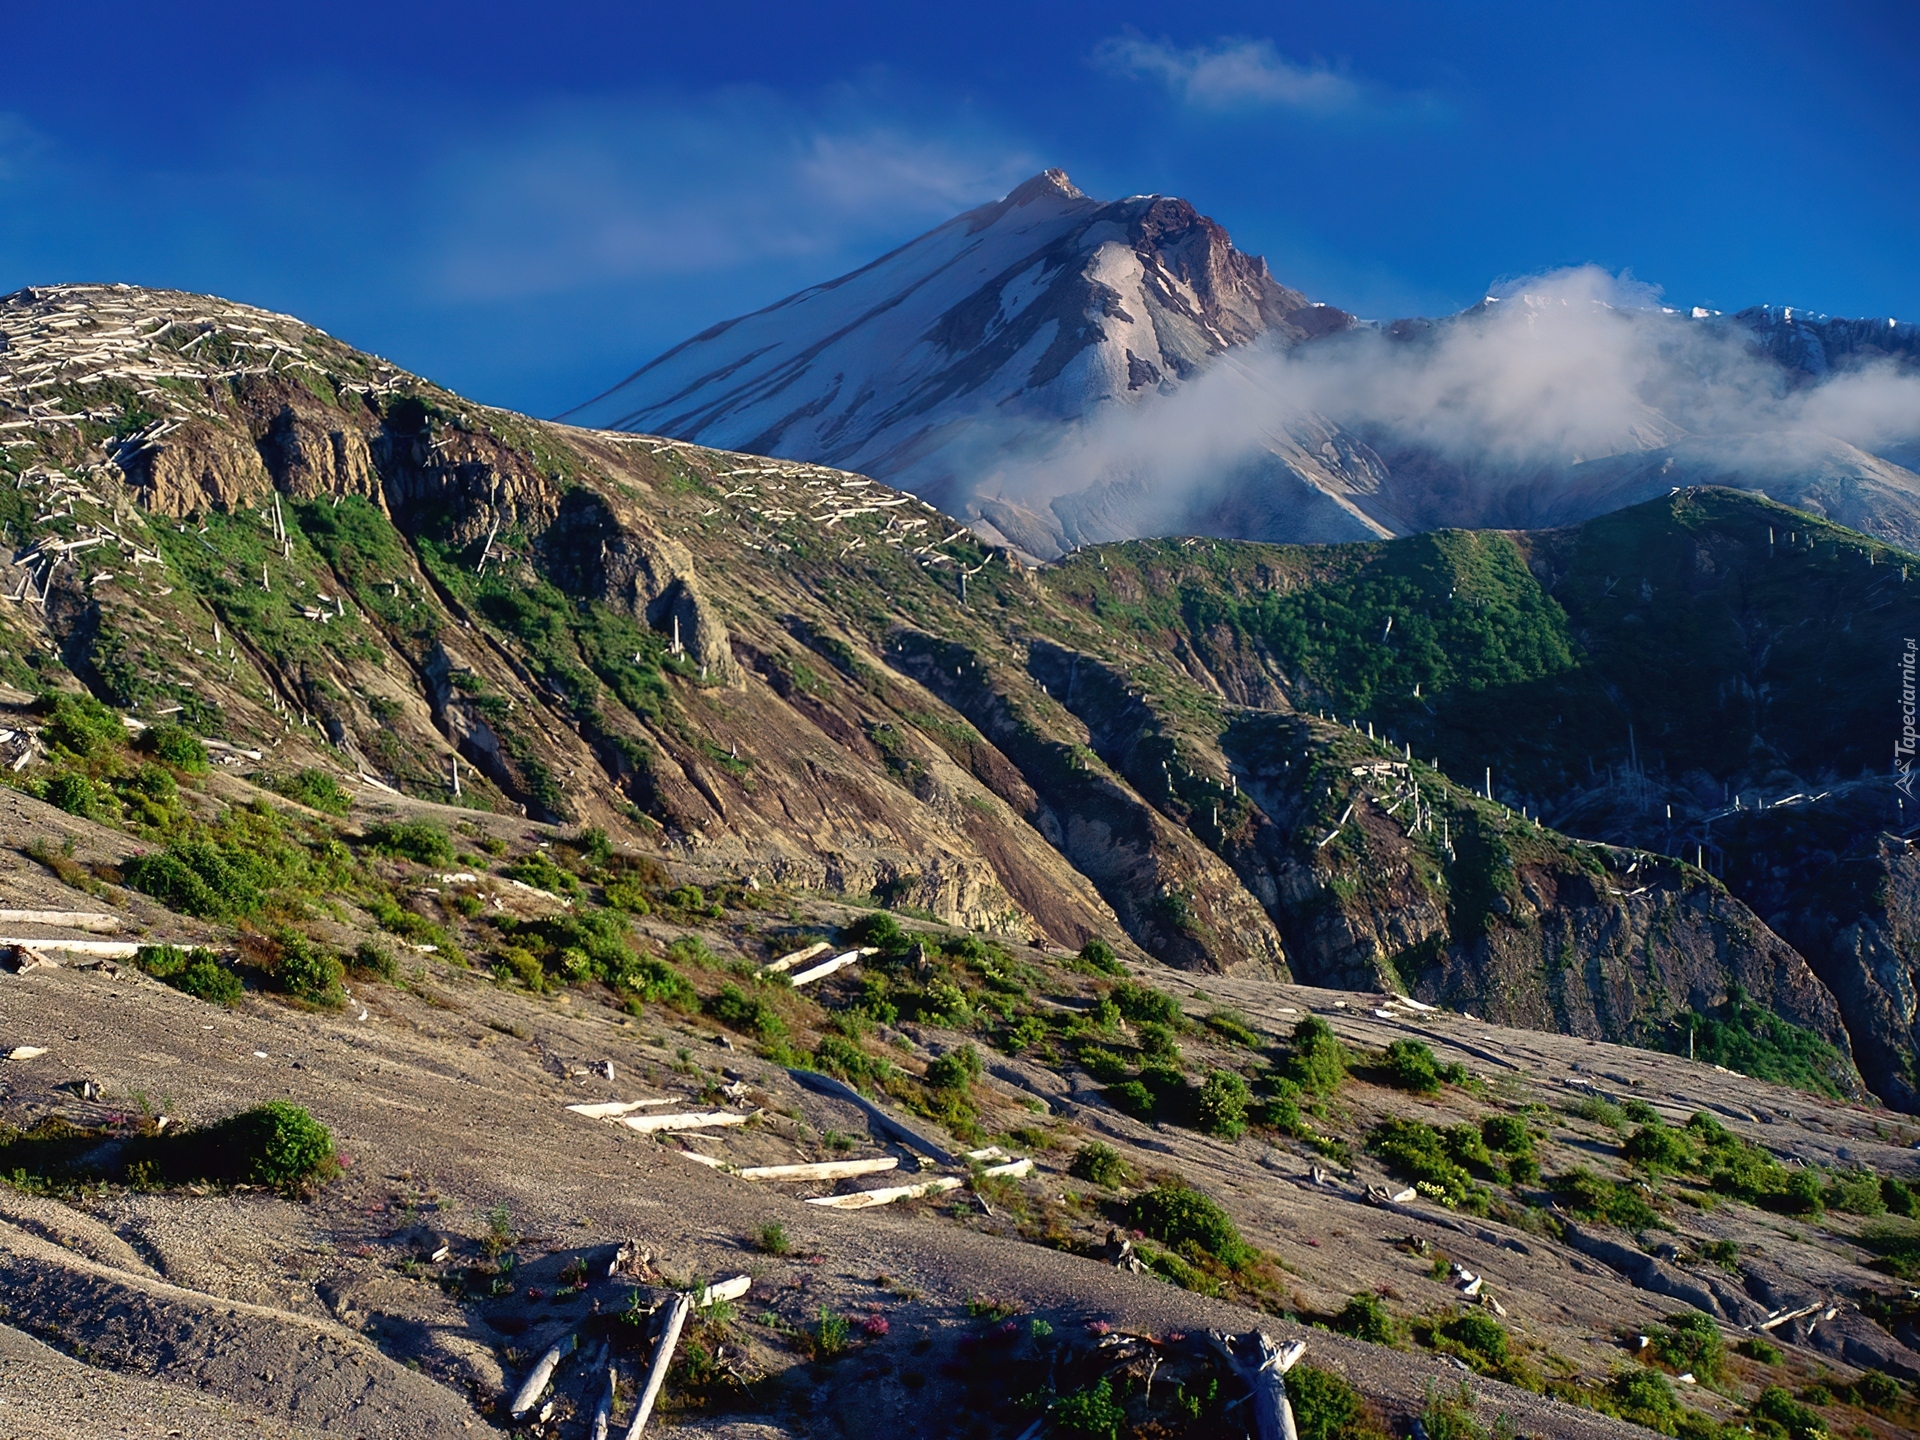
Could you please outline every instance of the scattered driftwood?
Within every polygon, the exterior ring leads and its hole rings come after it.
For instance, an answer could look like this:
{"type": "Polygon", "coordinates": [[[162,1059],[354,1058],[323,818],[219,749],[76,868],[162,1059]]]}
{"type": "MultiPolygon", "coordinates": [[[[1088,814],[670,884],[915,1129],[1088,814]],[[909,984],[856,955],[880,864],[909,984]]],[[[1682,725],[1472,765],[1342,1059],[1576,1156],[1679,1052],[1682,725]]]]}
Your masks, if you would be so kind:
{"type": "Polygon", "coordinates": [[[809,1198],[805,1203],[822,1207],[849,1210],[871,1208],[892,1203],[904,1199],[942,1193],[959,1188],[964,1183],[960,1178],[948,1176],[917,1183],[838,1195],[809,1198]]]}
{"type": "Polygon", "coordinates": [[[812,959],[831,950],[831,944],[826,941],[820,941],[780,957],[763,967],[759,974],[764,975],[783,973],[796,965],[812,959]]]}
{"type": "Polygon", "coordinates": [[[525,1415],[540,1398],[560,1361],[578,1347],[578,1333],[570,1333],[549,1349],[535,1366],[510,1404],[510,1413],[516,1420],[525,1415]]]}
{"type": "Polygon", "coordinates": [[[689,1296],[680,1293],[671,1300],[649,1367],[625,1440],[639,1440],[666,1379],[678,1341],[688,1315],[693,1307],[689,1296]]]}
{"type": "Polygon", "coordinates": [[[1821,1308],[1820,1303],[1814,1303],[1781,1314],[1758,1323],[1757,1328],[1763,1331],[1769,1331],[1811,1314],[1821,1308]]]}
{"type": "Polygon", "coordinates": [[[0,909],[0,924],[28,924],[80,929],[102,934],[111,933],[119,928],[120,922],[117,916],[104,913],[54,910],[0,909]]]}
{"type": "Polygon", "coordinates": [[[1294,1341],[1282,1349],[1261,1331],[1233,1337],[1212,1330],[1208,1338],[1250,1390],[1255,1433],[1259,1440],[1299,1440],[1295,1420],[1285,1388],[1284,1375],[1301,1358],[1306,1348],[1305,1341],[1294,1341]]]}
{"type": "Polygon", "coordinates": [[[956,1160],[951,1153],[919,1132],[906,1125],[844,1083],[830,1076],[804,1069],[790,1069],[789,1074],[798,1083],[807,1088],[851,1103],[862,1110],[889,1135],[944,1165],[956,1165],[956,1160]]]}
{"type": "Polygon", "coordinates": [[[986,1176],[997,1177],[1018,1178],[1031,1172],[1035,1163],[1029,1158],[1019,1158],[986,1168],[981,1173],[986,1176]]]}
{"type": "Polygon", "coordinates": [[[742,1178],[752,1180],[824,1180],[848,1178],[893,1170],[900,1164],[896,1156],[872,1158],[748,1167],[733,1172],[742,1178]]]}
{"type": "Polygon", "coordinates": [[[732,1111],[707,1111],[657,1115],[627,1115],[616,1122],[640,1133],[685,1130],[721,1126],[744,1125],[752,1116],[732,1111]]]}
{"type": "Polygon", "coordinates": [[[673,1103],[673,1096],[630,1101],[571,1104],[565,1107],[568,1111],[590,1118],[602,1119],[625,1115],[634,1110],[673,1103]]]}

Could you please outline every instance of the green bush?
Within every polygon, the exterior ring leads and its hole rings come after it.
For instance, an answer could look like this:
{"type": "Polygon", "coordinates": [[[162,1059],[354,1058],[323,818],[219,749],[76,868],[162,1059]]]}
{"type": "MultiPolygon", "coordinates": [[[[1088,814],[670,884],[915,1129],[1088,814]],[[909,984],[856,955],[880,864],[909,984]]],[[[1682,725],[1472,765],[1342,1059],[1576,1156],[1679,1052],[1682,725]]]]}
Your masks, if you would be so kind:
{"type": "Polygon", "coordinates": [[[1581,1219],[1605,1221],[1629,1230],[1640,1230],[1652,1226],[1658,1219],[1657,1214],[1634,1187],[1616,1183],[1582,1166],[1554,1177],[1549,1186],[1568,1212],[1581,1219]]]}
{"type": "Polygon", "coordinates": [[[1690,1171],[1696,1168],[1698,1160],[1685,1130],[1668,1126],[1656,1119],[1640,1126],[1624,1143],[1623,1152],[1628,1160],[1638,1167],[1651,1173],[1690,1171]]]}
{"type": "Polygon", "coordinates": [[[933,1059],[926,1068],[926,1082],[937,1089],[963,1091],[982,1073],[982,1062],[978,1052],[971,1044],[964,1044],[933,1059]]]}
{"type": "Polygon", "coordinates": [[[1650,1104],[1637,1098],[1631,1098],[1621,1103],[1621,1108],[1625,1118],[1638,1124],[1657,1125],[1664,1123],[1658,1111],[1650,1104]]]}
{"type": "Polygon", "coordinates": [[[1171,995],[1140,983],[1123,979],[1112,988],[1111,997],[1126,1018],[1137,1023],[1157,1023],[1177,1030],[1182,1026],[1183,1016],[1177,1000],[1171,995]]]}
{"type": "Polygon", "coordinates": [[[1880,1182],[1882,1201],[1888,1213],[1907,1218],[1920,1218],[1920,1191],[1901,1180],[1891,1177],[1883,1177],[1880,1182]]]}
{"type": "Polygon", "coordinates": [[[369,826],[366,833],[366,843],[375,853],[427,865],[450,865],[455,853],[450,837],[444,827],[433,822],[417,821],[382,821],[369,826]]]}
{"type": "Polygon", "coordinates": [[[1378,1296],[1369,1292],[1353,1294],[1332,1320],[1332,1328],[1351,1337],[1372,1343],[1386,1345],[1396,1343],[1399,1327],[1378,1296]]]}
{"type": "Polygon", "coordinates": [[[309,767],[287,777],[277,778],[271,782],[271,788],[284,797],[327,814],[343,817],[350,812],[352,795],[327,771],[309,767]]]}
{"type": "Polygon", "coordinates": [[[169,908],[205,919],[230,919],[257,913],[266,903],[266,889],[275,877],[262,857],[243,846],[223,844],[208,840],[191,840],[172,843],[164,849],[127,860],[121,870],[128,884],[160,901],[169,908]]]}
{"type": "Polygon", "coordinates": [[[1141,1120],[1152,1118],[1157,1105],[1157,1097],[1140,1080],[1129,1080],[1109,1087],[1103,1091],[1104,1098],[1123,1112],[1141,1120]]]}
{"type": "Polygon", "coordinates": [[[1429,1047],[1421,1042],[1401,1039],[1391,1042],[1387,1048],[1383,1067],[1390,1081],[1399,1088],[1421,1093],[1430,1093],[1441,1089],[1442,1080],[1438,1061],[1429,1047]]]}
{"type": "Polygon", "coordinates": [[[333,1141],[329,1130],[301,1107],[290,1102],[271,1101],[209,1127],[183,1135],[172,1167],[185,1160],[191,1177],[263,1185],[289,1192],[332,1173],[335,1164],[333,1141]]]}
{"type": "Polygon", "coordinates": [[[1309,1095],[1330,1096],[1347,1076],[1347,1056],[1344,1048],[1329,1026],[1318,1017],[1308,1016],[1296,1024],[1290,1040],[1290,1052],[1282,1067],[1284,1075],[1309,1095]]]}
{"type": "Polygon", "coordinates": [[[1510,1156],[1530,1155],[1533,1150],[1534,1138],[1530,1129],[1520,1117],[1492,1115],[1483,1118],[1480,1129],[1482,1140],[1489,1151],[1510,1156]]]}
{"type": "Polygon", "coordinates": [[[1119,1430],[1126,1418],[1124,1409],[1114,1396],[1111,1380],[1103,1376],[1096,1384],[1058,1399],[1049,1407],[1048,1418],[1056,1429],[1068,1435],[1090,1437],[1096,1440],[1118,1440],[1119,1430]]]}
{"type": "Polygon", "coordinates": [[[1793,1024],[1769,1010],[1752,1004],[1735,988],[1721,1017],[1692,1014],[1681,1018],[1693,1028],[1695,1058],[1756,1078],[1781,1083],[1837,1099],[1843,1098],[1853,1070],[1844,1056],[1815,1032],[1793,1024]]]}
{"type": "Polygon", "coordinates": [[[1115,1084],[1126,1078],[1130,1068],[1125,1059],[1118,1054],[1102,1046],[1087,1044],[1079,1047],[1075,1053],[1075,1058],[1091,1077],[1104,1084],[1115,1084]]]}
{"type": "Polygon", "coordinates": [[[1232,1011],[1215,1011],[1206,1016],[1203,1022],[1207,1029],[1231,1043],[1249,1048],[1258,1048],[1261,1042],[1261,1036],[1249,1027],[1243,1017],[1232,1011]]]}
{"type": "Polygon", "coordinates": [[[1759,1336],[1740,1340],[1734,1348],[1738,1353],[1759,1363],[1770,1365],[1780,1365],[1784,1359],[1784,1353],[1776,1346],[1759,1336]]]}
{"type": "Polygon", "coordinates": [[[1230,1269],[1239,1269],[1253,1260],[1256,1252],[1243,1240],[1229,1216],[1215,1201],[1179,1180],[1164,1180],[1132,1201],[1127,1211],[1130,1224],[1192,1260],[1210,1259],[1230,1269]]]}
{"type": "Polygon", "coordinates": [[[1138,1036],[1142,1053],[1150,1059],[1176,1065],[1183,1059],[1173,1028],[1163,1023],[1150,1021],[1139,1025],[1138,1036]]]}
{"type": "Polygon", "coordinates": [[[347,962],[348,969],[358,977],[379,979],[391,983],[396,976],[397,966],[393,953],[382,946],[369,942],[361,942],[347,962]]]}
{"type": "Polygon", "coordinates": [[[1238,1139],[1247,1129],[1247,1111],[1251,1097],[1244,1079],[1234,1072],[1216,1069],[1210,1072],[1200,1089],[1196,1104],[1197,1127],[1205,1133],[1228,1140],[1238,1139]]]}
{"type": "Polygon", "coordinates": [[[1702,1382],[1712,1384],[1723,1380],[1725,1373],[1725,1346],[1719,1327],[1711,1317],[1696,1311],[1667,1317],[1666,1327],[1650,1331],[1651,1351],[1656,1358],[1679,1372],[1691,1372],[1702,1382]]]}
{"type": "Polygon", "coordinates": [[[1622,1129],[1627,1121],[1621,1108],[1598,1096],[1588,1096],[1568,1107],[1568,1113],[1576,1117],[1617,1130],[1622,1129]]]}
{"type": "Polygon", "coordinates": [[[1457,1355],[1480,1373],[1497,1373],[1506,1369],[1514,1359],[1509,1333],[1496,1319],[1476,1311],[1470,1311],[1446,1322],[1434,1332],[1435,1348],[1442,1352],[1457,1355]]]}
{"type": "Polygon", "coordinates": [[[1762,1433],[1784,1433],[1788,1440],[1825,1440],[1829,1433],[1828,1428],[1815,1412],[1795,1401],[1786,1389],[1778,1385],[1764,1388],[1751,1407],[1750,1413],[1755,1419],[1778,1427],[1777,1431],[1762,1433]]]}
{"type": "Polygon", "coordinates": [[[1110,943],[1097,935],[1086,941],[1079,953],[1079,959],[1098,972],[1118,976],[1126,974],[1125,968],[1110,943]]]}
{"type": "Polygon", "coordinates": [[[346,1000],[341,987],[344,967],[338,956],[297,932],[283,931],[276,937],[279,952],[271,973],[276,987],[297,999],[326,1008],[339,1008],[346,1000]]]}
{"type": "Polygon", "coordinates": [[[1834,1174],[1823,1196],[1826,1208],[1845,1213],[1869,1217],[1884,1214],[1887,1208],[1879,1177],[1871,1171],[1857,1170],[1834,1174]]]}
{"type": "Polygon", "coordinates": [[[1367,1148],[1380,1157],[1394,1173],[1414,1182],[1422,1191],[1446,1206],[1482,1213],[1488,1204],[1487,1192],[1476,1184],[1450,1151],[1449,1136],[1419,1121],[1395,1118],[1378,1123],[1369,1133],[1367,1148]]]}
{"type": "Polygon", "coordinates": [[[735,984],[729,983],[704,1004],[706,1013],[730,1028],[770,1042],[784,1038],[788,1032],[786,1024],[764,996],[748,994],[735,984]]]}
{"type": "Polygon", "coordinates": [[[1673,1434],[1681,1409],[1671,1383],[1662,1372],[1642,1367],[1637,1367],[1616,1373],[1609,1386],[1609,1397],[1621,1418],[1665,1434],[1673,1434]]]}
{"type": "Polygon", "coordinates": [[[138,748],[176,770],[190,774],[206,774],[210,767],[207,749],[197,736],[177,725],[164,724],[151,727],[140,735],[138,748]]]}
{"type": "Polygon", "coordinates": [[[116,712],[90,696],[59,693],[42,697],[40,705],[43,716],[41,739],[58,755],[61,751],[81,761],[112,754],[124,746],[127,732],[116,712]]]}
{"type": "Polygon", "coordinates": [[[186,950],[170,945],[140,946],[135,957],[135,965],[146,973],[183,992],[210,1003],[231,1006],[245,991],[238,975],[220,963],[213,953],[203,948],[186,950]]]}
{"type": "Polygon", "coordinates": [[[50,775],[43,783],[41,798],[62,811],[83,818],[104,818],[110,808],[110,799],[103,789],[85,775],[75,771],[63,770],[50,775]]]}
{"type": "Polygon", "coordinates": [[[1337,1374],[1308,1364],[1299,1364],[1287,1373],[1285,1384],[1300,1440],[1388,1440],[1387,1433],[1375,1420],[1365,1399],[1355,1387],[1337,1374]]]}
{"type": "Polygon", "coordinates": [[[1108,1188],[1122,1188],[1132,1183],[1133,1177],[1131,1168],[1117,1151],[1108,1145],[1095,1141],[1083,1146],[1076,1152],[1069,1166],[1069,1173],[1075,1177],[1108,1188]]]}

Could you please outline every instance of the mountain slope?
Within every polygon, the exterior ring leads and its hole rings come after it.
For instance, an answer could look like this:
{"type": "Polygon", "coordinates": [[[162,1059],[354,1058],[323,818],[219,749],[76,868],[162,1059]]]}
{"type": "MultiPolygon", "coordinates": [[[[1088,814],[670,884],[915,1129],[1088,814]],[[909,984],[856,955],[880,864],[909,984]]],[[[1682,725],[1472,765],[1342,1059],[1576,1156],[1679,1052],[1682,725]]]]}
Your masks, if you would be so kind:
{"type": "Polygon", "coordinates": [[[969,471],[994,464],[993,442],[981,448],[980,431],[1013,417],[1036,427],[1175,389],[1222,352],[1263,339],[1291,343],[1348,326],[1352,318],[1276,283],[1261,260],[1235,250],[1225,232],[1182,200],[1149,195],[1104,204],[1086,197],[1058,170],[1037,175],[997,202],[968,212],[859,270],[704,332],[649,363],[620,385],[561,418],[586,426],[665,434],[725,448],[818,461],[896,479],[939,504],[965,498],[969,471]]]}

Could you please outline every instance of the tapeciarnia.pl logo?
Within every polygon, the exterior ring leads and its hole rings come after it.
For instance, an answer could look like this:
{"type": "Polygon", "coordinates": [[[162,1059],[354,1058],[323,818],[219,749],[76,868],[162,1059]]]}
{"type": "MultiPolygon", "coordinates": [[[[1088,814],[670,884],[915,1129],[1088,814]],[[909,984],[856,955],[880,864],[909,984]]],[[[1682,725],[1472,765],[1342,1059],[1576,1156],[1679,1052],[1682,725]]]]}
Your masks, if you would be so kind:
{"type": "Polygon", "coordinates": [[[1920,729],[1916,729],[1916,707],[1917,674],[1920,670],[1920,648],[1912,637],[1905,639],[1905,648],[1900,660],[1901,686],[1901,733],[1894,750],[1894,766],[1896,774],[1896,787],[1908,798],[1914,798],[1913,786],[1916,776],[1912,767],[1917,745],[1920,741],[1920,729]]]}

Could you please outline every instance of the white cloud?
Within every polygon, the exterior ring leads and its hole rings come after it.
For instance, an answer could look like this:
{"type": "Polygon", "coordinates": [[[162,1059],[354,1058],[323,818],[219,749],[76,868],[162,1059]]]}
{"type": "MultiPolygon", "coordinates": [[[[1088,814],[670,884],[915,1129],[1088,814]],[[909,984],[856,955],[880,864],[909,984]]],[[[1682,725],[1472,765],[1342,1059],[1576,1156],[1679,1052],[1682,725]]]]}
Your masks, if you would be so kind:
{"type": "Polygon", "coordinates": [[[1269,39],[1225,37],[1209,45],[1182,48],[1165,39],[1149,40],[1135,34],[1110,37],[1097,46],[1093,58],[1099,67],[1117,75],[1156,80],[1183,102],[1196,108],[1218,110],[1261,107],[1276,107],[1321,114],[1362,109],[1372,99],[1369,87],[1317,61],[1306,65],[1281,54],[1269,39]]]}

